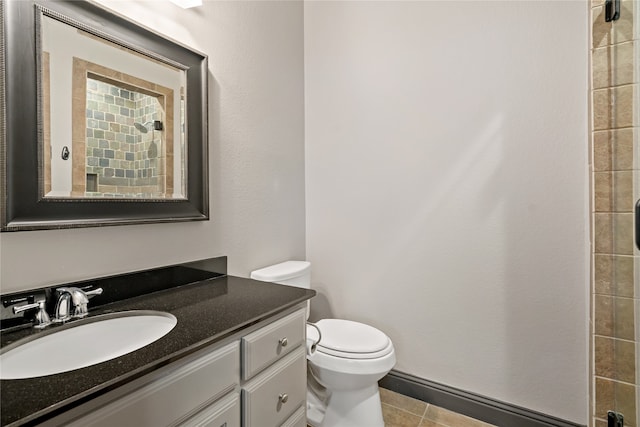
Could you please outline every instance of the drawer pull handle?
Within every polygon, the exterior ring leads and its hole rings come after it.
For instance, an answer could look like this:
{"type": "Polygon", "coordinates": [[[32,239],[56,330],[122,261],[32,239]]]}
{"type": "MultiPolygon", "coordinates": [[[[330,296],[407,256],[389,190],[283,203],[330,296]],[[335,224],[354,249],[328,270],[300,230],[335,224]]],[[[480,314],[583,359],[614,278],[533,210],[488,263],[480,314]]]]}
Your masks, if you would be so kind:
{"type": "Polygon", "coordinates": [[[286,337],[283,338],[279,340],[279,343],[282,347],[286,347],[288,345],[288,341],[286,337]]]}
{"type": "Polygon", "coordinates": [[[285,393],[279,395],[279,401],[284,404],[285,403],[288,401],[288,395],[285,393]]]}

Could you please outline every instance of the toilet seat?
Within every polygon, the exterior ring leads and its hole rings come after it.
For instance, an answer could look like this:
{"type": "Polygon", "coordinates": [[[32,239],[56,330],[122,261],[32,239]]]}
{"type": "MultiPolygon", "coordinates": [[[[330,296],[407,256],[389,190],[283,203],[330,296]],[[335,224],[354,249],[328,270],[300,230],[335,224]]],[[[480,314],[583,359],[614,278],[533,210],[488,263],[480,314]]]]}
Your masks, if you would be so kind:
{"type": "Polygon", "coordinates": [[[336,382],[341,383],[344,381],[351,382],[356,378],[361,378],[364,376],[374,376],[381,375],[375,381],[391,370],[395,364],[396,360],[394,348],[391,341],[388,347],[384,350],[384,355],[373,358],[365,358],[357,359],[350,357],[344,357],[344,355],[336,356],[317,350],[311,354],[307,355],[308,364],[314,374],[326,381],[326,375],[337,375],[336,382]],[[346,376],[354,375],[348,381],[346,376]],[[337,378],[344,378],[339,381],[337,378]]]}
{"type": "MultiPolygon", "coordinates": [[[[318,343],[316,347],[316,351],[339,358],[350,359],[375,359],[386,356],[393,351],[393,347],[389,338],[382,332],[372,326],[353,321],[338,319],[322,319],[314,325],[321,331],[322,338],[318,343]]],[[[307,335],[312,341],[317,341],[318,337],[317,331],[312,327],[307,327],[307,335]]]]}

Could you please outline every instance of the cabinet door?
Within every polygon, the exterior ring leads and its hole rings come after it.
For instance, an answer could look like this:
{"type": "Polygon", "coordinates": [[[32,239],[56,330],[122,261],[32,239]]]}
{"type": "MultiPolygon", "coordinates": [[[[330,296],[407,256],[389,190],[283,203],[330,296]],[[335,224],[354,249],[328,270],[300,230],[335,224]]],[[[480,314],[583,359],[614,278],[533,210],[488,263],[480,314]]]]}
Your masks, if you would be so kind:
{"type": "Polygon", "coordinates": [[[170,370],[161,379],[157,379],[114,401],[68,424],[74,427],[86,427],[90,426],[101,427],[156,427],[176,425],[210,403],[234,389],[239,382],[239,347],[237,341],[216,351],[197,353],[183,362],[176,362],[176,367],[170,370]]]}
{"type": "Polygon", "coordinates": [[[240,401],[238,393],[233,393],[204,409],[199,413],[182,424],[181,427],[240,427],[240,401]]]}
{"type": "Polygon", "coordinates": [[[306,402],[296,410],[280,427],[307,427],[306,418],[306,410],[305,412],[306,402]]]}
{"type": "Polygon", "coordinates": [[[243,415],[243,427],[278,427],[293,414],[306,399],[306,353],[304,345],[299,347],[274,365],[261,373],[244,386],[242,391],[243,415]]]}
{"type": "Polygon", "coordinates": [[[242,338],[242,354],[243,358],[242,371],[242,376],[243,380],[249,379],[262,370],[293,350],[304,342],[306,330],[306,311],[303,309],[295,312],[242,338]]]}

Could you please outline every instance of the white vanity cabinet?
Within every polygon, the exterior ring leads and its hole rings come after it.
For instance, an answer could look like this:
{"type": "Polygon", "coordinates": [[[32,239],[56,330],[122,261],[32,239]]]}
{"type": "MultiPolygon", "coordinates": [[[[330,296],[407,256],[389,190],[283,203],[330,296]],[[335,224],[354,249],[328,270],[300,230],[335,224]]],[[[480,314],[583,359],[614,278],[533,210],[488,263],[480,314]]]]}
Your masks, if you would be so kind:
{"type": "Polygon", "coordinates": [[[215,344],[79,406],[45,422],[40,426],[105,427],[176,427],[306,427],[306,390],[305,309],[300,309],[284,316],[276,316],[251,327],[228,338],[221,344],[215,344]]]}
{"type": "Polygon", "coordinates": [[[240,427],[238,397],[236,390],[239,383],[239,351],[238,340],[215,351],[201,351],[172,366],[169,372],[163,372],[162,377],[157,378],[121,397],[67,424],[72,427],[157,426],[171,426],[186,425],[191,426],[226,425],[226,427],[240,427]],[[208,422],[216,419],[217,425],[208,422]]]}
{"type": "Polygon", "coordinates": [[[306,323],[305,310],[301,309],[242,338],[241,342],[242,354],[242,419],[244,427],[257,427],[306,426],[306,356],[305,341],[306,323]]]}
{"type": "Polygon", "coordinates": [[[186,427],[233,427],[240,426],[240,402],[238,393],[231,393],[231,394],[205,409],[180,425],[186,427]]]}

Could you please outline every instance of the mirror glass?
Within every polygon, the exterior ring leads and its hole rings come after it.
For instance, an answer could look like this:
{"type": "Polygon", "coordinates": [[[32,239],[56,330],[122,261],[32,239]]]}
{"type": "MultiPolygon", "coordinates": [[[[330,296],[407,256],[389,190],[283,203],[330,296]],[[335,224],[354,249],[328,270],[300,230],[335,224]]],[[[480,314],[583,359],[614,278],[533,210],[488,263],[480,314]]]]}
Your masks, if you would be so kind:
{"type": "Polygon", "coordinates": [[[5,106],[0,116],[0,204],[0,231],[5,232],[209,220],[208,134],[208,56],[142,26],[91,1],[75,0],[0,0],[0,105],[5,106]]]}
{"type": "Polygon", "coordinates": [[[48,16],[42,16],[40,36],[40,90],[42,126],[42,197],[62,198],[184,199],[186,195],[186,180],[185,113],[186,71],[131,50],[48,16]]]}

